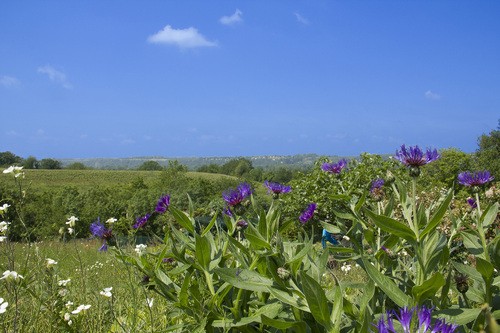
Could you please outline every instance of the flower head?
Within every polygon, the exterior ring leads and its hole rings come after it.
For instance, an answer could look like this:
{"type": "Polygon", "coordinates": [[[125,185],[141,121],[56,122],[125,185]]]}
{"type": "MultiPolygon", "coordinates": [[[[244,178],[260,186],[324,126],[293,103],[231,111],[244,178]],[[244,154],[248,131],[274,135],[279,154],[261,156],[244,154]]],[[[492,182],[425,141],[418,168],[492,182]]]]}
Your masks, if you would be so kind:
{"type": "Polygon", "coordinates": [[[453,324],[446,323],[444,319],[437,319],[432,325],[431,321],[433,308],[429,308],[425,306],[417,307],[412,308],[404,307],[399,309],[399,311],[389,310],[386,312],[387,318],[385,322],[384,315],[381,316],[379,321],[373,325],[377,327],[379,332],[400,332],[395,330],[393,320],[397,320],[400,324],[404,333],[417,332],[421,333],[430,332],[438,332],[453,333],[458,326],[453,324]]]}
{"type": "Polygon", "coordinates": [[[486,171],[482,171],[473,173],[468,171],[460,173],[457,178],[459,183],[465,186],[470,187],[480,186],[485,184],[493,180],[494,178],[495,177],[491,176],[490,172],[485,170],[486,171]]]}
{"type": "Polygon", "coordinates": [[[329,173],[338,174],[347,166],[347,160],[343,159],[342,159],[336,163],[326,163],[326,162],[322,164],[321,169],[329,173]]]}
{"type": "Polygon", "coordinates": [[[46,266],[47,268],[51,268],[56,265],[58,264],[58,262],[50,258],[46,258],[46,266]]]}
{"type": "Polygon", "coordinates": [[[8,227],[8,226],[10,223],[11,222],[3,221],[1,222],[0,223],[0,232],[3,233],[7,231],[8,227]]]}
{"type": "Polygon", "coordinates": [[[73,314],[79,314],[80,312],[88,310],[91,306],[92,305],[79,305],[76,309],[71,312],[73,314]]]}
{"type": "Polygon", "coordinates": [[[1,206],[0,207],[0,212],[6,211],[9,206],[10,208],[10,205],[6,203],[1,206]]]}
{"type": "Polygon", "coordinates": [[[111,290],[114,288],[110,287],[107,287],[109,288],[104,288],[100,293],[100,295],[110,298],[109,297],[113,296],[112,295],[111,290]]]}
{"type": "Polygon", "coordinates": [[[440,157],[436,149],[432,150],[428,148],[425,153],[417,146],[413,146],[407,147],[403,144],[400,150],[397,151],[395,157],[398,160],[406,166],[411,167],[419,167],[429,163],[436,160],[440,157]]]}
{"type": "Polygon", "coordinates": [[[370,191],[371,192],[373,193],[375,191],[382,188],[385,182],[384,179],[378,178],[374,180],[373,180],[371,184],[370,191]]]}
{"type": "Polygon", "coordinates": [[[276,195],[278,195],[284,193],[288,193],[291,191],[291,187],[290,186],[286,186],[276,182],[270,182],[266,180],[264,183],[268,190],[267,193],[272,193],[276,195]]]}
{"type": "Polygon", "coordinates": [[[6,309],[9,303],[8,302],[4,302],[4,299],[2,298],[0,298],[0,314],[4,313],[5,311],[6,313],[6,309]]]}
{"type": "Polygon", "coordinates": [[[469,203],[470,208],[474,209],[478,207],[477,206],[476,200],[470,197],[467,200],[468,205],[469,203]]]}
{"type": "Polygon", "coordinates": [[[165,212],[168,208],[170,204],[170,195],[161,196],[157,203],[155,210],[157,212],[161,214],[165,212]]]}
{"type": "Polygon", "coordinates": [[[252,194],[252,190],[250,185],[247,183],[242,183],[235,189],[231,189],[223,193],[222,196],[223,198],[229,206],[233,207],[239,204],[246,198],[252,194]]]}
{"type": "Polygon", "coordinates": [[[310,220],[314,216],[314,212],[316,208],[316,203],[310,203],[302,213],[299,218],[300,222],[303,224],[304,224],[310,220]]]}
{"type": "Polygon", "coordinates": [[[108,218],[110,219],[106,220],[106,223],[111,224],[115,223],[117,220],[116,218],[112,217],[113,218],[108,218]]]}
{"type": "Polygon", "coordinates": [[[99,251],[106,251],[108,246],[108,241],[110,241],[113,237],[112,230],[107,228],[100,222],[100,218],[98,217],[97,221],[91,224],[90,227],[91,234],[98,238],[102,240],[103,243],[99,251]]]}
{"type": "Polygon", "coordinates": [[[3,173],[7,174],[8,173],[13,173],[16,178],[20,176],[23,176],[24,178],[24,172],[22,172],[23,167],[13,166],[11,166],[4,170],[3,169],[3,173]]]}
{"type": "Polygon", "coordinates": [[[24,277],[16,272],[14,271],[6,270],[8,271],[3,272],[3,275],[0,279],[1,281],[2,279],[9,280],[13,280],[24,279],[24,277]]]}
{"type": "Polygon", "coordinates": [[[244,220],[240,220],[236,223],[236,227],[238,230],[242,230],[247,228],[248,226],[248,222],[244,220]]]}
{"type": "Polygon", "coordinates": [[[145,244],[137,244],[135,248],[135,252],[140,256],[141,256],[147,253],[147,245],[145,244]]]}
{"type": "Polygon", "coordinates": [[[74,216],[70,216],[72,217],[69,217],[67,222],[65,223],[69,225],[69,227],[74,228],[76,224],[76,221],[80,220],[76,217],[74,216]]]}
{"type": "Polygon", "coordinates": [[[133,226],[134,229],[137,229],[143,227],[147,222],[151,215],[149,213],[145,215],[136,219],[136,222],[133,226]]]}

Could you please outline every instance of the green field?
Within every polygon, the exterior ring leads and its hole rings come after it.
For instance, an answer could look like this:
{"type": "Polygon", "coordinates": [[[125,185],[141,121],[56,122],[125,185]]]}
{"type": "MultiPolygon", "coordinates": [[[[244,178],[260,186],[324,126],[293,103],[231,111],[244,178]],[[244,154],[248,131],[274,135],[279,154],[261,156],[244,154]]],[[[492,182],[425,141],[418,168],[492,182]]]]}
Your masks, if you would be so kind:
{"type": "MultiPolygon", "coordinates": [[[[82,189],[91,188],[97,186],[108,186],[128,184],[138,179],[142,179],[146,185],[150,186],[157,182],[163,171],[142,171],[120,170],[68,170],[64,169],[54,170],[48,170],[35,169],[31,170],[25,170],[25,182],[35,188],[61,188],[67,186],[75,186],[82,189]]],[[[225,175],[217,174],[194,172],[188,172],[184,174],[190,178],[200,178],[210,181],[214,181],[224,179],[235,179],[234,177],[225,175]]],[[[0,184],[4,184],[8,185],[13,183],[12,175],[0,173],[0,184]]]]}

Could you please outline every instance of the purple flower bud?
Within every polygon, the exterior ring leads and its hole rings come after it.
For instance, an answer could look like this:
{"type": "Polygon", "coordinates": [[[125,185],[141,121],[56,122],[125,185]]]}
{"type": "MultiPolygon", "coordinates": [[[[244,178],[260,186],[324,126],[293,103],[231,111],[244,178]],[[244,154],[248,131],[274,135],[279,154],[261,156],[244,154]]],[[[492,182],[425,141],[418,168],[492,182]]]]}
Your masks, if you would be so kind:
{"type": "Polygon", "coordinates": [[[157,212],[161,214],[165,212],[168,208],[170,204],[170,195],[161,196],[157,203],[155,210],[157,212]]]}
{"type": "Polygon", "coordinates": [[[316,208],[316,203],[312,203],[307,206],[307,207],[302,213],[299,218],[300,222],[303,224],[304,224],[310,220],[314,216],[314,212],[316,208]]]}

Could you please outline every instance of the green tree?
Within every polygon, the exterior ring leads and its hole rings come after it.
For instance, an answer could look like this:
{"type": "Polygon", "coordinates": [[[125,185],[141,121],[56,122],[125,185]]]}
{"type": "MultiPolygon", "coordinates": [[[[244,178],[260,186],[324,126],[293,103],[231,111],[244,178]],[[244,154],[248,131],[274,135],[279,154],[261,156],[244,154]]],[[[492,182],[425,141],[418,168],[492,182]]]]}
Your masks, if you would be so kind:
{"type": "Polygon", "coordinates": [[[422,179],[420,183],[429,185],[450,187],[456,182],[457,176],[460,172],[466,171],[471,169],[472,161],[472,155],[463,152],[455,148],[451,148],[440,151],[441,157],[436,161],[425,166],[422,173],[422,179]]]}
{"type": "Polygon", "coordinates": [[[156,161],[149,160],[142,163],[138,168],[138,170],[149,171],[159,171],[164,170],[164,167],[162,166],[156,161]]]}
{"type": "Polygon", "coordinates": [[[200,166],[197,170],[198,172],[215,173],[222,173],[221,171],[221,167],[218,165],[214,163],[209,164],[200,166]]]}
{"type": "Polygon", "coordinates": [[[30,156],[24,160],[23,161],[22,166],[23,164],[24,169],[37,169],[40,167],[40,163],[34,156],[30,156]]]}
{"type": "Polygon", "coordinates": [[[500,176],[500,119],[497,129],[490,132],[489,135],[484,134],[479,137],[478,142],[478,149],[476,153],[477,160],[477,164],[476,168],[479,170],[486,170],[490,171],[493,176],[498,180],[500,176]]]}
{"type": "Polygon", "coordinates": [[[65,167],[66,169],[75,170],[84,170],[89,168],[82,163],[80,162],[75,162],[70,164],[65,167]]]}
{"type": "Polygon", "coordinates": [[[0,152],[0,165],[3,166],[9,166],[14,164],[18,164],[22,162],[22,158],[16,155],[9,151],[5,151],[7,152],[0,152]]]}
{"type": "Polygon", "coordinates": [[[43,169],[62,169],[62,166],[60,161],[50,158],[45,158],[40,161],[40,168],[43,169]]]}

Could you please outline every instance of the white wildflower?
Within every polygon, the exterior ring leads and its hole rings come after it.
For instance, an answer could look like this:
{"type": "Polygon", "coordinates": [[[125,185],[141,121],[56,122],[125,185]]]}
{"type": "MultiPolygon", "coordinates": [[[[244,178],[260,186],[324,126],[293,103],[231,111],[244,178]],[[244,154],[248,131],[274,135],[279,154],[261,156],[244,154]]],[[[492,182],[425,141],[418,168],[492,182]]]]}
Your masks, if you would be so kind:
{"type": "Polygon", "coordinates": [[[68,227],[68,232],[70,235],[74,233],[74,229],[70,227],[69,229],[68,227]]]}
{"type": "Polygon", "coordinates": [[[24,277],[16,272],[8,270],[4,272],[2,278],[1,276],[0,280],[2,279],[11,280],[24,279],[24,277]]]}
{"type": "Polygon", "coordinates": [[[65,305],[65,307],[69,309],[74,303],[72,301],[68,301],[65,305]]]}
{"type": "Polygon", "coordinates": [[[46,258],[46,264],[47,268],[51,268],[56,265],[58,264],[58,262],[52,259],[48,258],[46,258]]]}
{"type": "Polygon", "coordinates": [[[341,269],[346,275],[352,268],[353,267],[349,264],[343,263],[342,267],[341,265],[341,269]]]}
{"type": "Polygon", "coordinates": [[[78,314],[82,311],[84,311],[88,310],[91,306],[92,305],[79,305],[76,309],[71,312],[73,314],[78,314]]]}
{"type": "Polygon", "coordinates": [[[402,249],[399,253],[400,256],[405,256],[403,257],[408,256],[408,254],[406,250],[404,249],[402,249]]]}
{"type": "Polygon", "coordinates": [[[24,167],[13,166],[8,167],[7,169],[3,170],[3,173],[7,174],[8,173],[20,173],[23,168],[24,167]]]}
{"type": "Polygon", "coordinates": [[[109,288],[105,288],[99,293],[102,295],[109,298],[110,297],[112,296],[111,290],[114,288],[110,287],[109,288]]]}
{"type": "Polygon", "coordinates": [[[10,225],[11,223],[6,221],[2,221],[1,223],[0,221],[0,232],[3,233],[7,231],[9,223],[10,225]]]}
{"type": "Polygon", "coordinates": [[[10,207],[10,205],[6,203],[1,206],[0,207],[0,212],[2,212],[6,210],[7,210],[8,207],[10,207]]]}
{"type": "Polygon", "coordinates": [[[70,313],[67,313],[67,311],[64,315],[64,320],[68,322],[69,325],[71,325],[71,317],[70,313]]]}
{"type": "Polygon", "coordinates": [[[146,302],[148,307],[151,308],[152,308],[154,300],[154,298],[146,298],[146,302]]]}
{"type": "Polygon", "coordinates": [[[116,218],[112,217],[113,218],[108,218],[110,219],[106,220],[106,223],[111,224],[115,223],[117,220],[116,218]]]}
{"type": "Polygon", "coordinates": [[[4,299],[2,298],[0,298],[0,314],[4,313],[5,311],[6,313],[6,309],[9,303],[8,302],[4,302],[4,299]]]}
{"type": "Polygon", "coordinates": [[[147,251],[146,248],[147,250],[147,245],[145,244],[137,244],[135,248],[135,252],[140,256],[144,255],[147,251]]]}
{"type": "Polygon", "coordinates": [[[65,280],[60,280],[58,281],[58,285],[64,287],[71,281],[71,279],[67,279],[65,280]]]}
{"type": "Polygon", "coordinates": [[[0,242],[4,242],[7,238],[6,236],[0,236],[0,242]]]}
{"type": "Polygon", "coordinates": [[[349,241],[350,239],[351,238],[346,235],[345,235],[341,238],[344,240],[349,241]]]}
{"type": "Polygon", "coordinates": [[[69,227],[74,228],[76,224],[76,221],[80,220],[76,217],[74,216],[70,216],[72,217],[69,217],[67,222],[65,223],[69,225],[69,227]]]}

